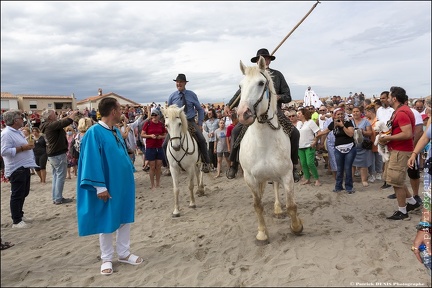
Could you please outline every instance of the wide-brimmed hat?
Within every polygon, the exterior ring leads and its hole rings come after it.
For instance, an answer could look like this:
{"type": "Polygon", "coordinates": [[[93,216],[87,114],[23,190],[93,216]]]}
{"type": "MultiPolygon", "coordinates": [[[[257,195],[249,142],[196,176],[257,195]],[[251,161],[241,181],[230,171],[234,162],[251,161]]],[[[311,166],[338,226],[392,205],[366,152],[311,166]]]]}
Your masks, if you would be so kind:
{"type": "Polygon", "coordinates": [[[275,56],[271,56],[268,50],[264,48],[262,48],[257,51],[256,57],[251,58],[251,62],[254,63],[258,62],[259,56],[266,56],[270,57],[271,61],[275,60],[275,56]]]}
{"type": "Polygon", "coordinates": [[[178,74],[177,78],[172,80],[176,82],[179,81],[190,82],[186,80],[186,78],[185,74],[178,74]]]}

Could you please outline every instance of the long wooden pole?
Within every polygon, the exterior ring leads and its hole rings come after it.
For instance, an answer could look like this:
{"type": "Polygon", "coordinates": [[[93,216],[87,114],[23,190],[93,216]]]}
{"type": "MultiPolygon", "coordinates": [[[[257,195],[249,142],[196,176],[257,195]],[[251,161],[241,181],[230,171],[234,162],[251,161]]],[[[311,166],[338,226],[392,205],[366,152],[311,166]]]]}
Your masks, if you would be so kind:
{"type": "MultiPolygon", "coordinates": [[[[272,57],[274,54],[279,48],[287,39],[295,30],[309,15],[321,1],[318,0],[317,1],[304,17],[300,20],[297,24],[287,35],[279,44],[273,51],[271,54],[272,57]]],[[[233,107],[238,100],[240,99],[241,95],[242,94],[239,94],[235,101],[232,104],[230,108],[230,110],[234,108],[233,107]]]]}
{"type": "Polygon", "coordinates": [[[271,54],[272,57],[274,54],[279,48],[287,39],[295,30],[309,15],[316,7],[316,6],[321,2],[317,0],[317,1],[309,11],[300,21],[287,35],[274,50],[271,54]]]}

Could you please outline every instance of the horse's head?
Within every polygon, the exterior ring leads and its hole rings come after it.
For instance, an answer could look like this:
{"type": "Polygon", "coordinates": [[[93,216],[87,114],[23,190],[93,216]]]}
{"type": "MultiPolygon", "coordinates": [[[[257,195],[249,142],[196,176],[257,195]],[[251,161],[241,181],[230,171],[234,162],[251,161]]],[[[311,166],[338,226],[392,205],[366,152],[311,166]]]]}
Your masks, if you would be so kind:
{"type": "Polygon", "coordinates": [[[261,56],[257,66],[245,66],[241,60],[240,63],[240,68],[244,76],[245,76],[240,83],[241,94],[240,101],[237,111],[239,122],[246,125],[251,125],[257,117],[263,117],[267,118],[269,112],[271,113],[276,112],[276,99],[271,100],[275,95],[273,83],[271,76],[266,69],[265,59],[261,56]]]}
{"type": "Polygon", "coordinates": [[[184,111],[184,105],[180,108],[176,105],[171,105],[167,108],[162,110],[165,120],[165,126],[170,136],[170,145],[175,151],[179,151],[181,146],[181,140],[182,136],[186,135],[188,127],[187,120],[184,111]]]}

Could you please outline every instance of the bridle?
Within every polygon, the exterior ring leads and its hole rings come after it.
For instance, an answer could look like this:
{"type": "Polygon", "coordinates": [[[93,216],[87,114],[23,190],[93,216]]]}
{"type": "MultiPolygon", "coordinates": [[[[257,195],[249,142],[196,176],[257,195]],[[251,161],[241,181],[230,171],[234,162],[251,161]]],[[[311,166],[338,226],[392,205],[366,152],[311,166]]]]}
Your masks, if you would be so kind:
{"type": "MultiPolygon", "coordinates": [[[[189,151],[189,147],[190,143],[189,138],[188,139],[187,134],[182,134],[184,133],[180,132],[180,136],[176,137],[170,137],[169,142],[168,144],[172,147],[172,140],[180,139],[180,149],[184,152],[180,159],[177,159],[173,154],[171,150],[172,149],[168,149],[171,155],[178,165],[183,171],[187,171],[182,167],[181,162],[187,154],[188,155],[192,155],[195,151],[196,147],[195,146],[195,142],[192,137],[194,136],[190,135],[191,143],[192,141],[192,149],[193,150],[189,151]],[[186,143],[186,150],[184,147],[185,141],[186,143]]],[[[191,133],[187,132],[185,132],[189,134],[191,133]]]]}
{"type": "Polygon", "coordinates": [[[265,86],[262,93],[260,97],[257,101],[253,106],[254,112],[256,116],[257,114],[257,107],[262,101],[265,93],[268,100],[267,110],[262,114],[258,116],[257,115],[257,119],[258,123],[262,124],[267,123],[273,130],[277,130],[281,128],[281,127],[278,121],[277,127],[272,124],[271,121],[274,117],[276,115],[276,111],[270,119],[268,113],[270,107],[271,101],[269,85],[269,81],[263,72],[260,71],[260,73],[266,80],[265,86]]]}

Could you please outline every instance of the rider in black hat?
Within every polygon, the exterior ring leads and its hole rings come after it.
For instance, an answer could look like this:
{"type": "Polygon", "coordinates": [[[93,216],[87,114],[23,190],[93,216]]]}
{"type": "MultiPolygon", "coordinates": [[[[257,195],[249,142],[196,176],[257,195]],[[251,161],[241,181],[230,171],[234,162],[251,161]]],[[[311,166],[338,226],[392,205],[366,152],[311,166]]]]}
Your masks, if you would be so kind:
{"type": "MultiPolygon", "coordinates": [[[[271,61],[275,60],[275,56],[271,55],[267,49],[263,48],[258,50],[256,56],[251,58],[251,63],[257,63],[259,57],[264,57],[266,61],[266,66],[269,71],[273,81],[275,90],[277,94],[277,104],[278,116],[279,118],[284,117],[284,121],[288,123],[291,132],[290,136],[291,144],[291,158],[294,168],[293,172],[294,176],[294,181],[297,182],[301,179],[301,175],[296,166],[298,163],[299,131],[297,129],[285,115],[281,109],[282,103],[287,103],[291,102],[291,98],[290,89],[282,73],[279,71],[269,68],[269,65],[271,61]]],[[[235,147],[233,146],[244,124],[238,123],[232,131],[231,144],[231,150],[230,157],[231,165],[227,173],[227,178],[231,179],[235,178],[238,168],[238,158],[239,146],[235,147]]],[[[225,107],[225,112],[230,114],[230,109],[238,106],[240,97],[239,98],[240,92],[240,88],[225,107]]]]}

